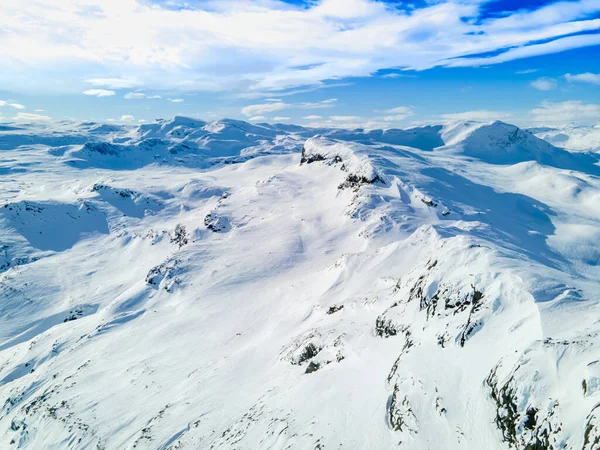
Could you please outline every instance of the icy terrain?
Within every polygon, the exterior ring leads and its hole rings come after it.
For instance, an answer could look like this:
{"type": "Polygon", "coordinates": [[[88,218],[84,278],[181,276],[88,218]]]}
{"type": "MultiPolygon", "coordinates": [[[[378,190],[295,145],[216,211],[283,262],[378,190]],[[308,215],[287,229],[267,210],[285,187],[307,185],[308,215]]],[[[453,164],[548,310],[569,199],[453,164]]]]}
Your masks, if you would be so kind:
{"type": "Polygon", "coordinates": [[[0,134],[0,449],[536,449],[600,449],[600,141],[596,130],[522,130],[509,124],[460,122],[405,130],[318,130],[286,125],[251,124],[232,120],[210,122],[180,117],[137,127],[68,122],[43,125],[3,125],[0,134]]]}

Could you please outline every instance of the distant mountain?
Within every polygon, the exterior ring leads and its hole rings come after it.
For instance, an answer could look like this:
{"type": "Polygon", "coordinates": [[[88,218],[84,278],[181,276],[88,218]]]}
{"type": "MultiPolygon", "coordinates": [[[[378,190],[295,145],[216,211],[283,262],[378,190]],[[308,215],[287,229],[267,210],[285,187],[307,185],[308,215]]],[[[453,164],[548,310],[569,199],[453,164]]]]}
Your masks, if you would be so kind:
{"type": "Polygon", "coordinates": [[[528,129],[538,137],[543,139],[559,147],[563,147],[571,151],[587,151],[600,152],[600,126],[594,127],[571,127],[553,128],[549,127],[528,129]]]}

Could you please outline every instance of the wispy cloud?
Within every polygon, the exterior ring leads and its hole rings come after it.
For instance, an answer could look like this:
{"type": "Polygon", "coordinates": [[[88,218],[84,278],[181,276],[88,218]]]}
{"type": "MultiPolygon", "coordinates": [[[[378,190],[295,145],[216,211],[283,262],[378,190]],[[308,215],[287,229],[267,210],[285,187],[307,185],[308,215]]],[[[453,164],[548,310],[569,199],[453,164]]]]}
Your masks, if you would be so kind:
{"type": "Polygon", "coordinates": [[[359,116],[341,116],[335,115],[337,116],[330,116],[330,119],[337,122],[355,122],[361,119],[360,118],[359,116]]]}
{"type": "Polygon", "coordinates": [[[282,102],[269,102],[271,103],[249,105],[241,109],[241,113],[245,115],[250,117],[263,114],[283,110],[292,107],[292,105],[282,102]]]}
{"type": "Polygon", "coordinates": [[[163,98],[159,95],[149,95],[143,92],[129,92],[124,95],[125,100],[126,99],[158,99],[163,98]]]}
{"type": "Polygon", "coordinates": [[[103,89],[88,89],[83,92],[83,94],[88,96],[105,97],[113,96],[117,93],[115,91],[103,89]]]}
{"type": "Polygon", "coordinates": [[[407,106],[401,106],[386,110],[384,112],[391,115],[383,116],[383,120],[387,122],[397,121],[401,121],[410,116],[413,115],[413,107],[407,106]]]}
{"type": "Polygon", "coordinates": [[[0,100],[0,107],[10,106],[11,107],[17,109],[25,109],[25,106],[17,103],[10,103],[6,101],[0,100]]]}
{"type": "Polygon", "coordinates": [[[516,74],[530,74],[535,73],[539,71],[539,69],[526,69],[522,70],[519,70],[514,73],[516,74]]]}
{"type": "Polygon", "coordinates": [[[569,82],[576,82],[589,83],[593,84],[600,85],[600,74],[591,73],[587,71],[586,73],[578,74],[573,75],[569,73],[565,74],[565,79],[569,82]]]}
{"type": "Polygon", "coordinates": [[[125,100],[126,99],[144,99],[146,98],[146,94],[139,92],[130,92],[124,95],[125,100]]]}
{"type": "Polygon", "coordinates": [[[538,90],[545,91],[547,91],[555,89],[557,85],[557,81],[555,79],[546,77],[542,77],[535,80],[530,83],[531,86],[538,90]]]}
{"type": "Polygon", "coordinates": [[[260,104],[249,105],[241,109],[241,113],[247,116],[263,115],[267,113],[284,110],[293,109],[319,109],[333,107],[338,100],[333,98],[317,102],[288,103],[278,100],[260,104]]]}
{"type": "Polygon", "coordinates": [[[169,99],[170,102],[175,103],[183,103],[184,101],[184,99],[179,98],[175,98],[173,99],[169,99]]]}
{"type": "Polygon", "coordinates": [[[380,76],[383,78],[393,79],[402,78],[416,78],[417,76],[413,74],[407,74],[394,72],[392,73],[387,73],[380,76]]]}
{"type": "Polygon", "coordinates": [[[264,122],[268,121],[268,118],[264,116],[258,115],[259,116],[254,116],[249,118],[248,120],[252,122],[264,122]]]}

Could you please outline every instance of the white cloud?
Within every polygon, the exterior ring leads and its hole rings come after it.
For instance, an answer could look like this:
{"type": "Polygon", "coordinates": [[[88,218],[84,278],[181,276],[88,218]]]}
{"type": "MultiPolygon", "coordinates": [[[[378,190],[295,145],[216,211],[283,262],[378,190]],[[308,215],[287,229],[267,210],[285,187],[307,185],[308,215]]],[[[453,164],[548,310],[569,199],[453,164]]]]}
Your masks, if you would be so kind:
{"type": "Polygon", "coordinates": [[[585,73],[573,75],[569,73],[565,74],[565,79],[570,82],[581,82],[595,84],[600,85],[600,74],[591,73],[587,72],[585,73]]]}
{"type": "Polygon", "coordinates": [[[130,0],[94,1],[101,13],[92,15],[81,14],[82,7],[88,0],[60,0],[60,7],[49,8],[46,2],[30,2],[24,9],[22,0],[1,0],[0,5],[0,58],[8,69],[0,72],[0,83],[6,90],[25,90],[24,77],[43,90],[81,90],[81,69],[99,76],[84,80],[93,86],[107,89],[166,88],[182,91],[234,89],[249,94],[301,87],[322,87],[328,82],[348,77],[369,76],[384,68],[397,67],[420,70],[438,66],[473,66],[493,64],[525,57],[558,52],[573,48],[600,44],[600,34],[587,32],[598,31],[600,6],[598,0],[557,1],[535,9],[522,9],[494,17],[480,18],[481,0],[431,1],[409,11],[392,8],[373,0],[322,0],[296,6],[279,0],[262,0],[257,2],[219,1],[203,2],[190,2],[193,6],[175,9],[165,3],[130,0]],[[143,80],[135,76],[144,73],[143,80]]]}
{"type": "Polygon", "coordinates": [[[115,91],[102,89],[88,89],[90,90],[85,90],[83,93],[84,95],[100,97],[106,97],[115,95],[115,91]]]}
{"type": "Polygon", "coordinates": [[[46,122],[51,120],[51,117],[43,115],[38,114],[26,113],[17,113],[17,114],[14,118],[13,116],[13,120],[21,121],[36,122],[46,122]]]}
{"type": "Polygon", "coordinates": [[[311,115],[303,117],[303,119],[308,120],[318,120],[322,119],[322,116],[316,115],[311,115]]]}
{"type": "MultiPolygon", "coordinates": [[[[143,92],[129,92],[124,95],[125,100],[126,99],[160,99],[163,98],[159,95],[148,95],[143,92]]],[[[170,101],[177,103],[183,102],[183,100],[181,99],[170,99],[170,101]]]]}
{"type": "Polygon", "coordinates": [[[330,116],[330,119],[337,122],[345,122],[356,121],[360,120],[360,117],[356,116],[336,115],[337,116],[330,116]]]}
{"type": "Polygon", "coordinates": [[[483,110],[476,110],[472,111],[469,111],[457,113],[450,113],[441,115],[442,119],[447,120],[455,120],[478,121],[484,121],[507,120],[512,118],[514,116],[510,113],[501,111],[483,110]]]}
{"type": "Polygon", "coordinates": [[[542,77],[535,80],[530,83],[531,86],[538,90],[545,91],[547,91],[555,89],[557,85],[557,81],[555,79],[546,77],[542,77]]]}
{"type": "Polygon", "coordinates": [[[9,103],[6,101],[0,100],[0,107],[10,106],[16,109],[25,109],[25,106],[22,105],[17,103],[9,103]]]}
{"type": "Polygon", "coordinates": [[[530,111],[530,116],[533,123],[540,125],[580,125],[580,126],[597,124],[600,117],[600,104],[591,104],[580,101],[576,101],[554,102],[544,101],[536,108],[530,111]]]}
{"type": "Polygon", "coordinates": [[[384,112],[392,115],[384,116],[383,120],[387,122],[400,121],[412,115],[413,115],[413,108],[408,106],[401,106],[386,110],[384,112]]]}
{"type": "Polygon", "coordinates": [[[272,118],[272,120],[278,122],[287,121],[291,119],[290,117],[289,117],[276,116],[272,118]]]}
{"type": "Polygon", "coordinates": [[[254,116],[249,118],[248,120],[254,122],[265,122],[268,120],[267,117],[258,115],[259,116],[254,116]]]}
{"type": "Polygon", "coordinates": [[[173,99],[168,100],[173,103],[183,103],[184,101],[185,100],[180,98],[177,98],[173,99]]]}
{"type": "Polygon", "coordinates": [[[401,106],[394,108],[386,110],[385,111],[386,113],[395,114],[404,114],[409,115],[413,114],[412,107],[408,106],[401,106]]]}
{"type": "Polygon", "coordinates": [[[34,111],[38,113],[40,112],[44,112],[44,110],[42,109],[35,109],[34,111]]]}
{"type": "Polygon", "coordinates": [[[528,74],[535,73],[539,71],[539,69],[526,69],[522,70],[519,70],[514,73],[518,74],[528,74]]]}
{"type": "Polygon", "coordinates": [[[381,76],[383,78],[393,79],[402,78],[417,78],[417,76],[412,74],[396,73],[388,73],[381,76]]]}
{"type": "MultiPolygon", "coordinates": [[[[465,67],[497,64],[517,59],[550,54],[564,51],[576,48],[600,45],[600,34],[586,34],[584,35],[576,35],[555,39],[548,42],[514,47],[495,56],[483,57],[457,58],[443,61],[439,65],[450,67],[465,67]]],[[[597,27],[597,22],[593,21],[584,21],[583,28],[577,31],[586,31],[589,26],[597,27]]],[[[563,27],[562,26],[557,29],[569,29],[569,26],[563,27]]],[[[526,40],[523,35],[521,39],[526,40]]]]}
{"type": "Polygon", "coordinates": [[[254,116],[263,114],[277,111],[289,108],[292,105],[282,102],[270,102],[270,103],[250,105],[245,107],[241,109],[242,114],[249,116],[254,116]]]}
{"type": "Polygon", "coordinates": [[[124,95],[125,100],[126,99],[144,99],[146,98],[146,94],[139,92],[130,92],[124,95]]]}
{"type": "Polygon", "coordinates": [[[122,115],[120,119],[121,122],[133,122],[135,120],[134,116],[130,115],[122,115]]]}
{"type": "Polygon", "coordinates": [[[247,116],[262,115],[273,112],[288,109],[319,109],[333,107],[338,100],[333,98],[317,102],[288,103],[281,101],[272,101],[268,103],[250,105],[241,109],[242,114],[247,116]]]}

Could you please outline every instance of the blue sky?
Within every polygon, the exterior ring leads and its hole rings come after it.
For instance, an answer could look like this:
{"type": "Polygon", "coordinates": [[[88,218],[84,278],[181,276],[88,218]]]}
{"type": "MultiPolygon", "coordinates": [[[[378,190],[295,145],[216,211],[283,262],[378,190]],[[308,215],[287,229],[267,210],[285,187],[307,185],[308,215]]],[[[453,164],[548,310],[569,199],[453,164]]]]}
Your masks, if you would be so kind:
{"type": "Polygon", "coordinates": [[[592,125],[600,123],[600,0],[545,1],[511,0],[398,1],[352,0],[190,0],[37,0],[23,8],[21,0],[2,0],[0,7],[0,121],[90,120],[135,123],[183,114],[208,120],[225,117],[247,120],[335,126],[402,127],[454,119],[503,120],[525,126],[552,125],[592,125]]]}

